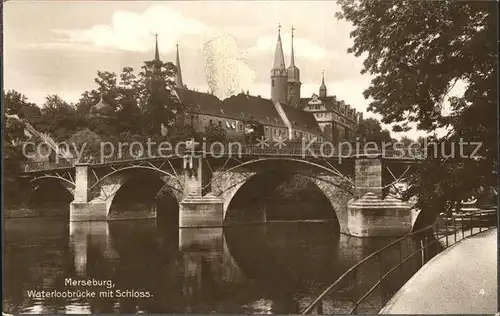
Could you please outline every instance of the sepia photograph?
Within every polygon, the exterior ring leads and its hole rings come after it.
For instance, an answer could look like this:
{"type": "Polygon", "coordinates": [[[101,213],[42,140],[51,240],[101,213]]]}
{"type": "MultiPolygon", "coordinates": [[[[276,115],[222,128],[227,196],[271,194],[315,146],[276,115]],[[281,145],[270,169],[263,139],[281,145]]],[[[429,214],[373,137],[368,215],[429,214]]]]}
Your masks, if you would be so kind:
{"type": "Polygon", "coordinates": [[[498,314],[499,103],[498,52],[499,1],[403,0],[260,1],[56,1],[1,0],[2,30],[2,215],[3,315],[36,314],[310,314],[314,315],[379,314],[498,314]]]}

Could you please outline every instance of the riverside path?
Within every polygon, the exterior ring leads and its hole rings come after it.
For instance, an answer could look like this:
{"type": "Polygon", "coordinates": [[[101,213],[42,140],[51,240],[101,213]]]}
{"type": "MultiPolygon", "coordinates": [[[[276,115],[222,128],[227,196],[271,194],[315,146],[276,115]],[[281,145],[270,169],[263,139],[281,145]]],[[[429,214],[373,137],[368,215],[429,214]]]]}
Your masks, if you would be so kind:
{"type": "Polygon", "coordinates": [[[379,313],[381,314],[493,314],[498,312],[497,299],[498,295],[497,272],[497,229],[492,229],[466,239],[454,245],[432,259],[405,284],[379,313]]]}

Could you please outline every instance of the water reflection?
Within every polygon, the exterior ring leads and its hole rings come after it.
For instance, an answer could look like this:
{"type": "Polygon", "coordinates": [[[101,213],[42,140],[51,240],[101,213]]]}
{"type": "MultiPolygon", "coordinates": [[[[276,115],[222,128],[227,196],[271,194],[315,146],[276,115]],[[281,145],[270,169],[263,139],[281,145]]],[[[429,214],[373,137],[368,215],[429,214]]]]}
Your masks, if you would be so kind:
{"type": "MultiPolygon", "coordinates": [[[[239,226],[229,228],[181,229],[158,223],[154,220],[79,223],[68,223],[64,220],[21,219],[5,221],[5,266],[4,303],[8,313],[106,313],[111,312],[190,313],[298,313],[327,285],[353,264],[390,241],[386,238],[363,239],[340,235],[335,225],[328,223],[269,223],[265,225],[239,226]],[[86,288],[65,286],[66,278],[81,279],[111,280],[116,286],[112,290],[129,291],[126,297],[98,297],[94,299],[40,299],[28,297],[26,291],[37,289],[65,291],[86,288]],[[151,293],[151,297],[136,297],[138,293],[151,293]]],[[[108,290],[101,287],[90,287],[97,292],[108,290]]],[[[371,271],[365,271],[363,278],[369,278],[371,271]]]]}

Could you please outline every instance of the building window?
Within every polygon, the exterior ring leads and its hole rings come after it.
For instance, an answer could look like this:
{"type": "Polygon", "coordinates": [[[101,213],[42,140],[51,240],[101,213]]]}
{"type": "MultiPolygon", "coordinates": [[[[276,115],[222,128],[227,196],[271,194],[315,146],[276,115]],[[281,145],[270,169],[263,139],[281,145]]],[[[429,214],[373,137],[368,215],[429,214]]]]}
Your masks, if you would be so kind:
{"type": "Polygon", "coordinates": [[[223,128],[222,127],[222,121],[218,121],[219,127],[223,128]]]}
{"type": "Polygon", "coordinates": [[[212,126],[213,124],[213,123],[212,119],[209,119],[209,126],[212,126]]]}
{"type": "Polygon", "coordinates": [[[275,86],[274,79],[272,79],[272,87],[274,87],[275,86]]]}

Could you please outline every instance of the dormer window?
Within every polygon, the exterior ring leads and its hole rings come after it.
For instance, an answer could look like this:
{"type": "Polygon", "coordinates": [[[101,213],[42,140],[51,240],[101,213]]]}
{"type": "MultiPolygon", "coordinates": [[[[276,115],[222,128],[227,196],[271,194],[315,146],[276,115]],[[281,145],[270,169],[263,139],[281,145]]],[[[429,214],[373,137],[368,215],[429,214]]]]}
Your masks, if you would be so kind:
{"type": "Polygon", "coordinates": [[[198,103],[197,105],[197,110],[200,111],[201,111],[201,107],[198,103]]]}
{"type": "Polygon", "coordinates": [[[221,114],[224,115],[224,110],[222,109],[220,109],[221,114]]]}

